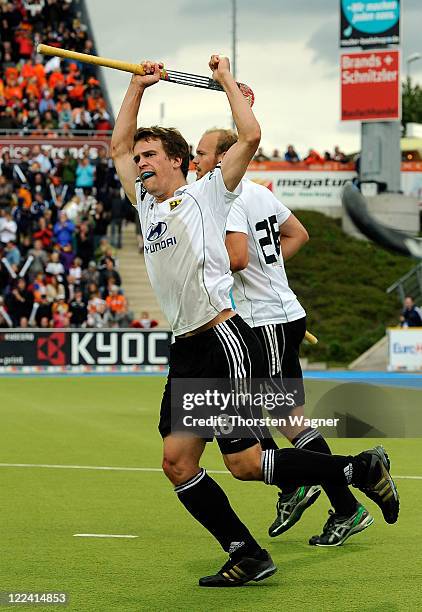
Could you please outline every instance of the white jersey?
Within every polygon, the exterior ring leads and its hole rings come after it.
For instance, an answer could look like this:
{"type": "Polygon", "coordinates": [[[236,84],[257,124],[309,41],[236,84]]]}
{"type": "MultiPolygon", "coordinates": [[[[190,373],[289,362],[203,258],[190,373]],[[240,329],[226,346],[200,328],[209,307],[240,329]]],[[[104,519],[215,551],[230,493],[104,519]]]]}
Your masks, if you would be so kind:
{"type": "Polygon", "coordinates": [[[242,179],[242,194],[233,204],[227,222],[227,231],[240,232],[248,235],[248,245],[249,263],[246,269],[234,274],[233,295],[237,313],[251,326],[255,327],[269,324],[290,322],[302,318],[306,314],[295,295],[289,286],[280,249],[279,238],[279,226],[287,220],[291,213],[268,189],[247,179],[242,179]]]}
{"type": "Polygon", "coordinates": [[[175,192],[173,197],[158,204],[154,197],[147,193],[140,180],[136,181],[137,207],[142,229],[146,265],[151,284],[156,294],[162,310],[170,323],[173,333],[177,336],[193,330],[207,323],[223,310],[231,307],[230,291],[233,284],[228,255],[225,246],[226,221],[231,205],[241,188],[234,193],[228,191],[222,177],[221,168],[217,166],[215,170],[192,184],[183,186],[175,192]]]}

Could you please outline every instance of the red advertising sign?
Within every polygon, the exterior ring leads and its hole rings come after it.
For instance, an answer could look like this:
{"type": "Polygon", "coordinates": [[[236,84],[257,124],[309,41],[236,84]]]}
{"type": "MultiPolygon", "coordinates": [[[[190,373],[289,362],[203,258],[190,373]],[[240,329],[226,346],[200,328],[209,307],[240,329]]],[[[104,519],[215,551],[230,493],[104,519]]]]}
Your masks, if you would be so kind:
{"type": "Polygon", "coordinates": [[[341,117],[343,121],[357,120],[361,121],[374,120],[399,120],[401,115],[400,94],[400,59],[399,50],[377,50],[354,53],[346,53],[341,55],[341,117]]]}

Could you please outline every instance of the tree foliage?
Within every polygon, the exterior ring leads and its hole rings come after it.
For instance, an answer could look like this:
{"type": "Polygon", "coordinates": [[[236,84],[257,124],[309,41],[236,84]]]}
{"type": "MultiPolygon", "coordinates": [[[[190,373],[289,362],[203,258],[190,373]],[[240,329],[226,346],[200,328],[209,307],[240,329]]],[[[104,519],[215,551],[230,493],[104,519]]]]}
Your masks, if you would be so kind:
{"type": "Polygon", "coordinates": [[[409,76],[402,84],[402,124],[405,129],[407,123],[413,122],[416,123],[422,123],[422,88],[417,84],[413,86],[409,76]]]}

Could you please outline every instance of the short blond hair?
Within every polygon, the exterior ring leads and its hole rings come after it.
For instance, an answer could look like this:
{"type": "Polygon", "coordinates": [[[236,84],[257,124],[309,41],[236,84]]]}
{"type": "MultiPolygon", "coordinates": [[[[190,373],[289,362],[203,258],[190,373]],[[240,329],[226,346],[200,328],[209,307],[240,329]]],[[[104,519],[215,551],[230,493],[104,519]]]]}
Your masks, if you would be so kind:
{"type": "Polygon", "coordinates": [[[219,155],[225,153],[237,142],[238,138],[236,132],[230,129],[215,128],[211,128],[204,133],[207,134],[211,134],[215,133],[219,134],[219,136],[216,147],[215,155],[219,155]]]}

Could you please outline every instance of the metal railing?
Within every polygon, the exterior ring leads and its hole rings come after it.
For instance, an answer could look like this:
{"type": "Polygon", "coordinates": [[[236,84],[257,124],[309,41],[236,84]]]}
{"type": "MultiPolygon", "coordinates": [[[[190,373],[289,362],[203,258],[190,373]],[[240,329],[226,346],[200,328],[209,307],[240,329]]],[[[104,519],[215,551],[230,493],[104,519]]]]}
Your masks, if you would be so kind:
{"type": "Polygon", "coordinates": [[[412,296],[418,306],[422,303],[422,262],[421,262],[400,278],[385,291],[389,294],[396,290],[402,303],[406,296],[412,296]]]}

